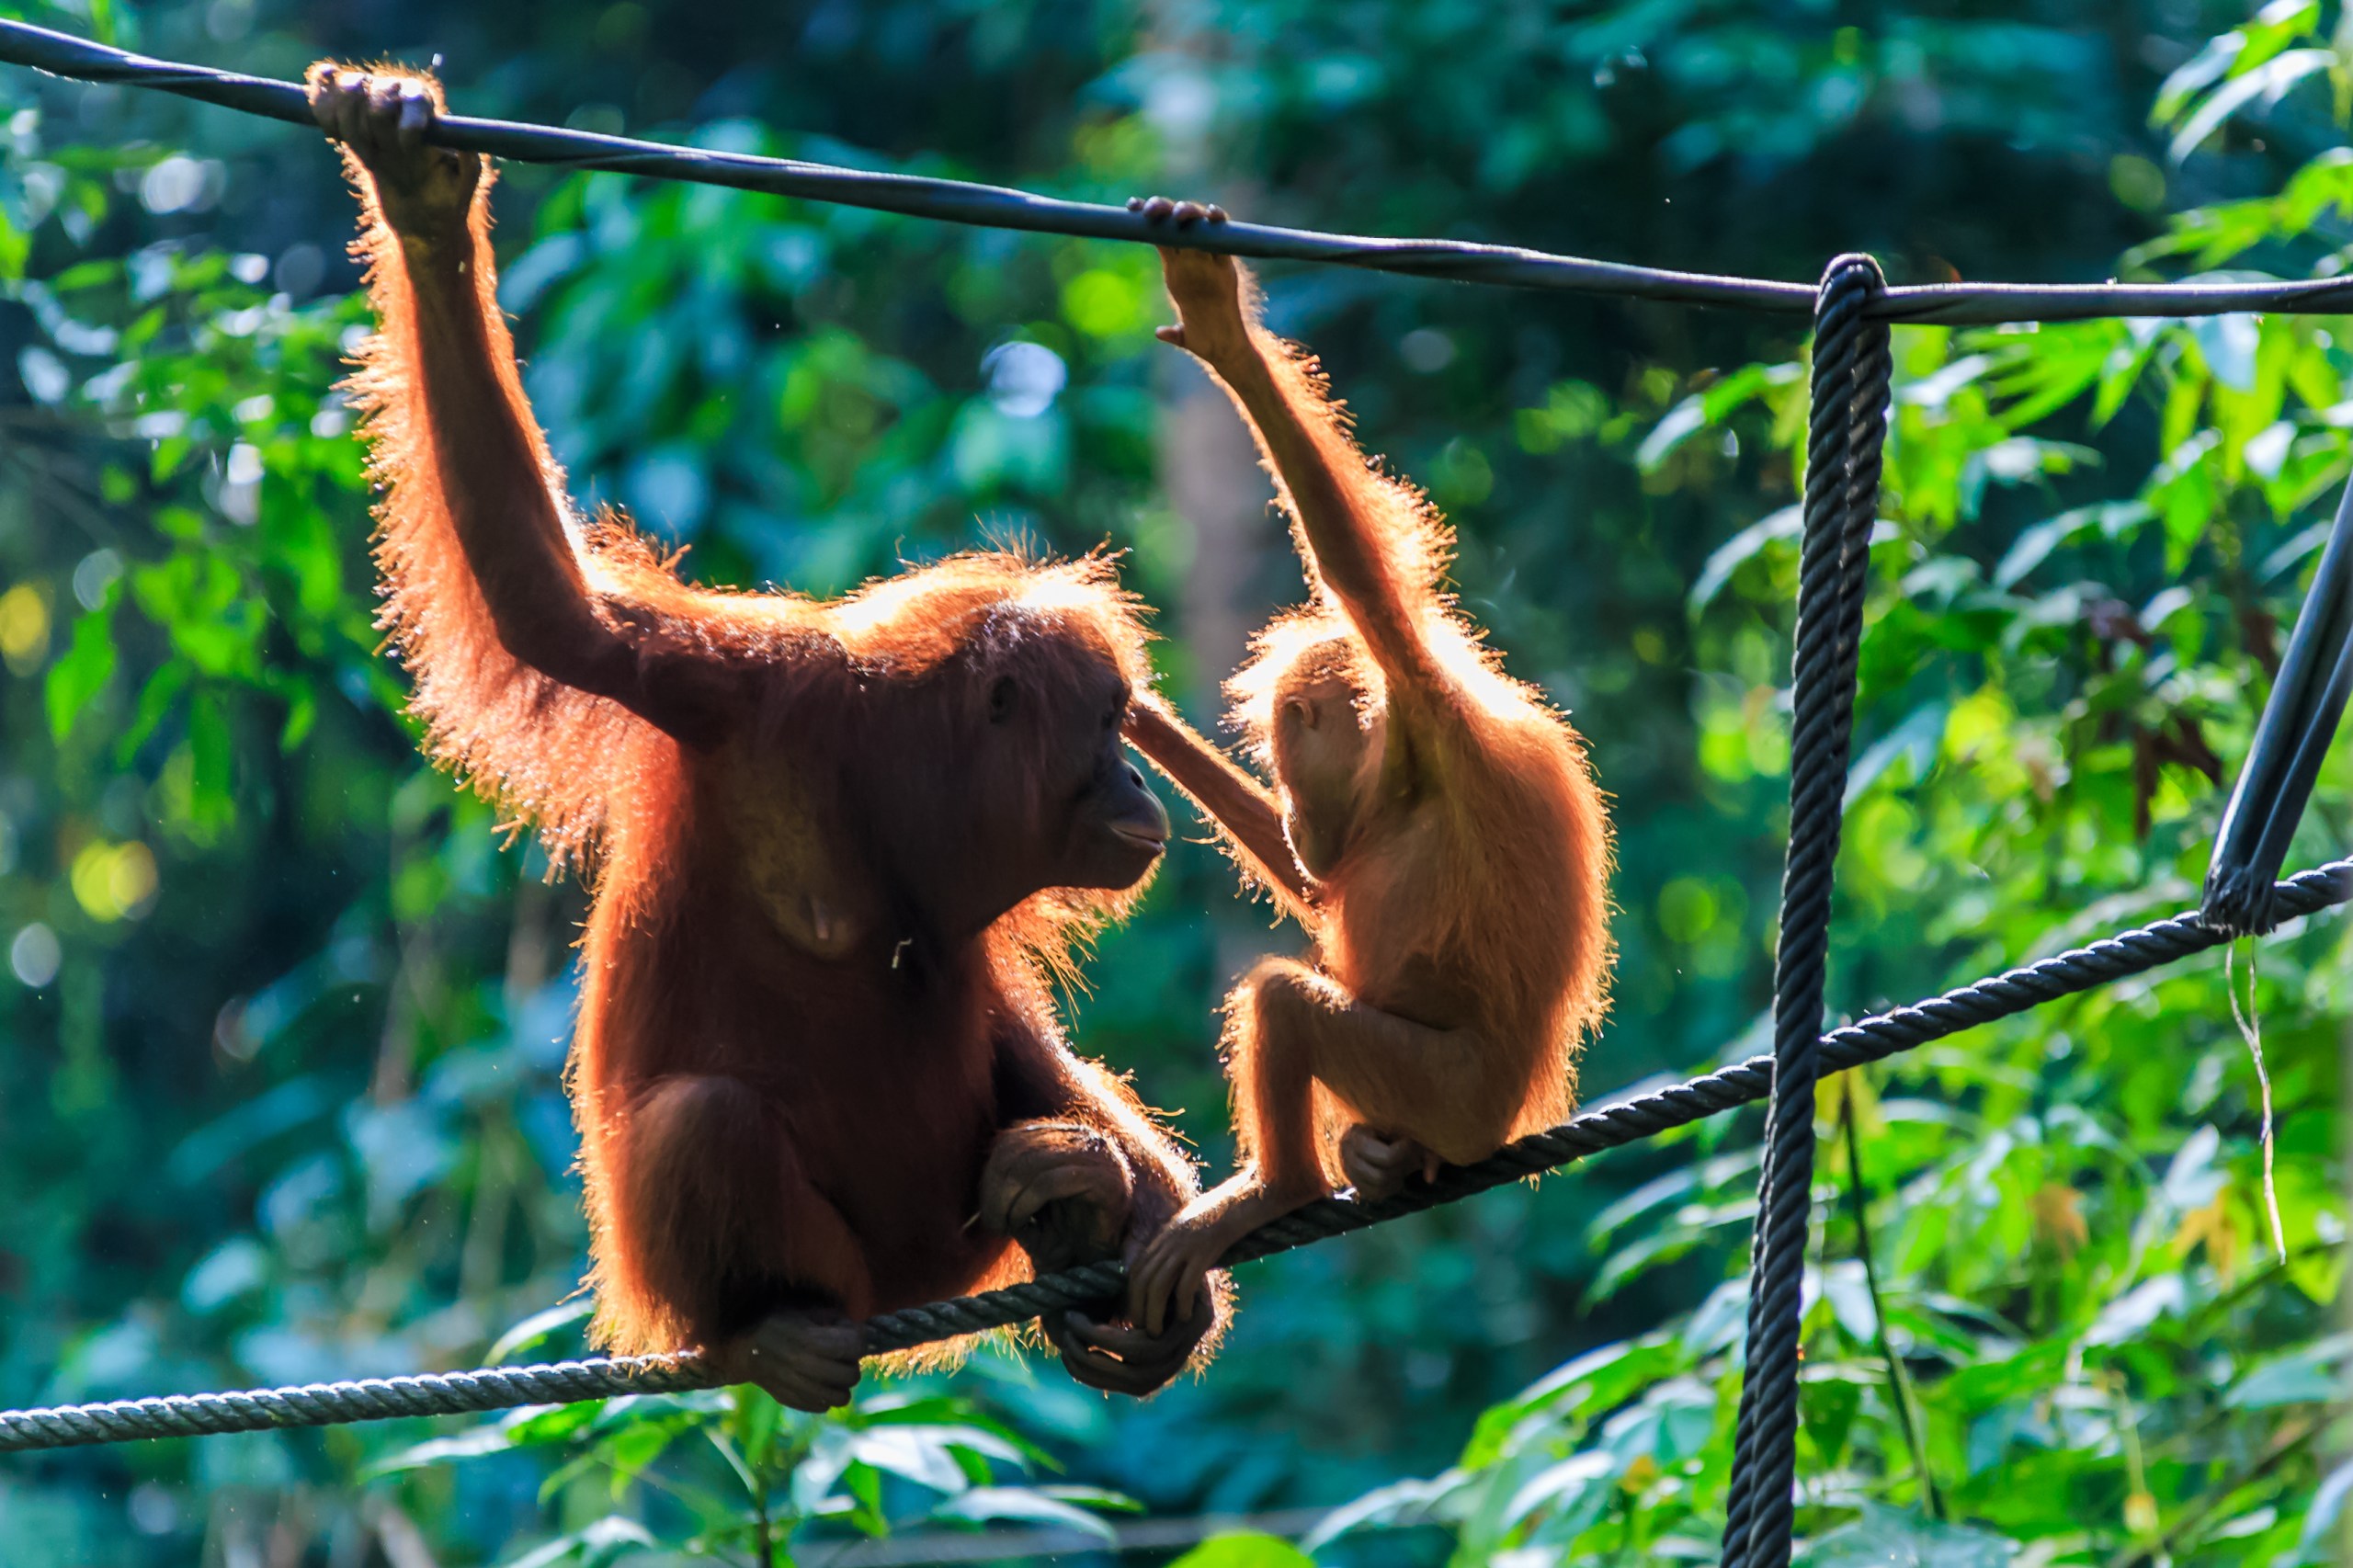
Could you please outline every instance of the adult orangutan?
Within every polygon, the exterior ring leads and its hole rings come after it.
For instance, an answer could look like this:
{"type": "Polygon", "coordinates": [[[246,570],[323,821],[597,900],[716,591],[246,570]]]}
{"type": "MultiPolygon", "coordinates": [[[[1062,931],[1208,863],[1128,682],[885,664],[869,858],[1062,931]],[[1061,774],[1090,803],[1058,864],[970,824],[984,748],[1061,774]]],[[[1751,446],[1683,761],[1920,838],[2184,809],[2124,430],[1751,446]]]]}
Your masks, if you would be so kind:
{"type": "MultiPolygon", "coordinates": [[[[1252,280],[1230,257],[1164,249],[1165,274],[1181,319],[1160,335],[1196,355],[1224,385],[1253,431],[1290,518],[1314,597],[1259,632],[1250,663],[1229,683],[1240,722],[1279,786],[1273,796],[1157,703],[1139,703],[1128,721],[1130,737],[1227,831],[1244,863],[1313,934],[1312,961],[1262,961],[1229,998],[1226,1042],[1243,1169],[1192,1204],[1146,1246],[1131,1268],[1130,1314],[1149,1332],[1199,1311],[1209,1269],[1232,1243],[1267,1221],[1324,1194],[1344,1176],[1368,1196],[1392,1191],[1414,1173],[1483,1159],[1508,1139],[1563,1119],[1574,1103],[1575,1051],[1606,1008],[1610,831],[1580,735],[1531,688],[1512,680],[1440,589],[1452,534],[1418,491],[1382,473],[1358,450],[1312,359],[1260,327],[1252,280]]],[[[1222,210],[1157,199],[1131,204],[1159,223],[1222,222],[1222,210]]]]}
{"type": "MultiPolygon", "coordinates": [[[[365,212],[361,254],[381,324],[353,380],[379,483],[382,622],[410,671],[431,755],[540,832],[559,862],[595,858],[571,1080],[592,1225],[597,1342],[622,1352],[701,1346],[727,1371],[806,1410],[844,1403],[858,1374],[859,1316],[1020,1278],[1029,1264],[1046,1268],[1139,1248],[1198,1190],[1189,1164],[1120,1084],[1064,1044],[1047,982],[1076,934],[1119,914],[1161,855],[1167,817],[1120,751],[1120,724],[1144,668],[1136,610],[1099,558],[1047,565],[1006,553],[972,553],[877,583],[839,602],[692,587],[620,518],[579,519],[528,405],[494,292],[484,159],[427,145],[442,97],[430,78],[319,63],[308,77],[315,118],[341,143],[365,212]]],[[[1142,1394],[1181,1369],[1221,1315],[1215,1303],[1154,1335],[1074,1314],[1044,1327],[1076,1377],[1142,1394]]]]}

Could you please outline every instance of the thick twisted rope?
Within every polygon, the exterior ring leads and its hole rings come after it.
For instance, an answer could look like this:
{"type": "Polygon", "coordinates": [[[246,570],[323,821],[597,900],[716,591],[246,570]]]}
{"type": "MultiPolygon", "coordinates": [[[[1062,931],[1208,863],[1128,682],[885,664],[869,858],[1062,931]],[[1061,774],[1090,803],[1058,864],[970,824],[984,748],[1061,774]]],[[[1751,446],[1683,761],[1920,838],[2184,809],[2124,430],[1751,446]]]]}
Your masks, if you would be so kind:
{"type": "Polygon", "coordinates": [[[1802,1272],[1811,1207],[1815,1092],[1832,892],[1851,740],[1855,682],[1870,536],[1875,517],[1889,369],[1887,328],[1867,319],[1867,305],[1884,285],[1870,257],[1847,255],[1825,268],[1814,340],[1797,630],[1794,641],[1790,819],[1775,985],[1774,1088],[1768,1109],[1754,1235],[1745,1376],[1727,1507],[1725,1568],[1780,1568],[1787,1559],[1802,1272]]]}
{"type": "MultiPolygon", "coordinates": [[[[756,190],[971,225],[1195,248],[1255,258],[1314,261],[1439,279],[1798,314],[1813,310],[1817,290],[1800,283],[1680,272],[1477,243],[1333,234],[1236,222],[1175,231],[1118,207],[1038,196],[1006,187],[669,145],[625,137],[450,115],[438,121],[431,139],[440,145],[573,170],[596,170],[756,190]]],[[[2255,311],[2333,314],[2353,311],[2353,278],[2288,282],[2094,285],[1944,284],[1885,290],[1868,308],[1875,319],[1961,324],[2127,316],[2189,316],[2255,311]]],[[[313,123],[301,85],[146,57],[20,22],[0,20],[0,60],[71,79],[153,89],[308,128],[313,123]]]]}
{"type": "MultiPolygon", "coordinates": [[[[524,1367],[0,1412],[0,1451],[479,1412],[526,1405],[700,1389],[718,1381],[698,1354],[596,1358],[524,1367]]],[[[1264,1257],[1470,1197],[1764,1099],[1772,1085],[1772,1058],[1761,1055],[1690,1081],[1597,1107],[1557,1127],[1516,1142],[1475,1166],[1452,1167],[1378,1204],[1339,1197],[1318,1201],[1259,1229],[1225,1255],[1228,1265],[1264,1257]]],[[[2187,913],[1830,1032],[1821,1040],[1820,1067],[1831,1073],[1864,1064],[2219,946],[2226,937],[2187,913]]],[[[1124,1270],[1105,1262],[995,1291],[880,1315],[867,1322],[869,1348],[878,1354],[1016,1324],[1046,1312],[1105,1301],[1124,1288],[1124,1270]]],[[[2353,860],[2339,860],[2279,883],[2276,908],[2283,922],[2353,900],[2353,860]]]]}

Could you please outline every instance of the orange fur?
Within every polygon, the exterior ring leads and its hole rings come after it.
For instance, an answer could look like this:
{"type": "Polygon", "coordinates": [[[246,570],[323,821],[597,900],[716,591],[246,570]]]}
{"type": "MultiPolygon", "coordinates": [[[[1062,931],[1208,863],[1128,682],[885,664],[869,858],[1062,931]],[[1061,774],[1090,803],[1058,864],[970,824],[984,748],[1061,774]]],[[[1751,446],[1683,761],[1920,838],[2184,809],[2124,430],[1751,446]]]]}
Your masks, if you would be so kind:
{"type": "MultiPolygon", "coordinates": [[[[1582,738],[1537,690],[1512,679],[1442,588],[1453,532],[1424,495],[1364,458],[1312,358],[1256,325],[1256,298],[1244,277],[1249,350],[1204,353],[1256,437],[1311,579],[1314,600],[1266,626],[1227,690],[1251,754],[1273,778],[1295,842],[1322,829],[1345,839],[1346,848],[1323,872],[1305,921],[1313,937],[1313,971],[1275,964],[1253,974],[1230,999],[1225,1036],[1238,1138],[1261,1183],[1296,1192],[1312,1173],[1280,1167],[1307,1156],[1323,1185],[1337,1185],[1336,1132],[1356,1120],[1463,1163],[1572,1113],[1578,1048],[1607,1010],[1610,829],[1582,738]],[[1287,768],[1279,732],[1285,700],[1321,687],[1346,689],[1372,756],[1338,814],[1325,813],[1287,768]],[[1415,1044],[1347,1043],[1359,1025],[1339,1016],[1350,1001],[1445,1033],[1443,1045],[1425,1058],[1415,1044]],[[1277,1033],[1323,1032],[1314,1072],[1260,1060],[1277,1033]],[[1312,1135],[1313,1152],[1283,1149],[1312,1135]]],[[[1185,342],[1200,345],[1188,315],[1185,342]]]]}
{"type": "Polygon", "coordinates": [[[1070,775],[1072,714],[1115,765],[1118,741],[1093,718],[1107,692],[1147,679],[1140,608],[1100,556],[1052,564],[1006,551],[972,552],[879,582],[838,601],[698,588],[618,516],[579,520],[525,398],[495,296],[486,172],[470,210],[471,276],[484,346],[429,348],[416,277],[415,244],[387,224],[369,171],[350,158],[364,212],[359,254],[381,324],[350,382],[381,494],[376,540],[389,642],[410,673],[427,753],[540,836],[557,863],[592,870],[580,1010],[570,1070],[591,1226],[597,1344],[631,1353],[722,1343],[769,1312],[822,1305],[859,1315],[1006,1283],[1028,1272],[1019,1250],[972,1225],[982,1164],[999,1133],[1035,1119],[1079,1121],[1107,1132],[1136,1171],[1136,1228],[1162,1222],[1195,1190],[1190,1164],[1123,1084],[1067,1048],[1051,989],[1090,932],[1124,914],[1137,892],[1043,887],[995,846],[1054,842],[1086,777],[1070,775]],[[533,604],[584,591],[552,580],[517,598],[513,566],[534,539],[531,517],[486,516],[491,497],[539,500],[539,525],[563,532],[587,599],[569,621],[534,619],[533,604]],[[608,697],[545,673],[548,666],[687,673],[688,684],[615,685],[608,697]],[[967,715],[1001,676],[1017,677],[1025,719],[1004,733],[967,715]],[[497,458],[453,456],[481,428],[524,430],[531,475],[497,458]],[[486,351],[496,395],[454,418],[449,408],[486,351]],[[973,931],[935,913],[986,904],[973,931]],[[549,626],[594,648],[551,647],[549,626]],[[619,647],[624,665],[591,665],[619,647]]]}

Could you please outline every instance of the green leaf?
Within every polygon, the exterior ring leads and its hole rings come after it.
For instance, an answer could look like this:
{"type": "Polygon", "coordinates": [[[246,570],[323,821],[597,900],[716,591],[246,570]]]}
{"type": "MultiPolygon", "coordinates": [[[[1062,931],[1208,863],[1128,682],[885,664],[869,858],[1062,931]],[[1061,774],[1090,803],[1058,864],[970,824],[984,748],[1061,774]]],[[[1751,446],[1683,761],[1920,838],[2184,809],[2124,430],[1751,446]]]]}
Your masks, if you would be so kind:
{"type": "Polygon", "coordinates": [[[1638,447],[1634,458],[1638,470],[1646,473],[1655,472],[1682,442],[1707,426],[1709,418],[1705,396],[1696,394],[1686,398],[1664,416],[1638,447]]]}
{"type": "Polygon", "coordinates": [[[741,1476],[748,1491],[760,1484],[756,1472],[768,1466],[780,1436],[787,1428],[786,1410],[771,1396],[755,1386],[740,1385],[730,1390],[731,1414],[725,1434],[712,1428],[709,1435],[741,1476]]]}
{"type": "Polygon", "coordinates": [[[2318,554],[2333,532],[2333,525],[2329,523],[2315,523],[2293,536],[2266,557],[2255,572],[2256,584],[2264,585],[2298,568],[2306,561],[2318,554]]]}
{"type": "Polygon", "coordinates": [[[2150,119],[2152,124],[2162,125],[2174,121],[2196,95],[2223,79],[2233,64],[2245,50],[2247,40],[2243,33],[2232,30],[2209,40],[2192,58],[2171,73],[2160,86],[2150,119]]]}
{"type": "Polygon", "coordinates": [[[586,1430],[615,1405],[625,1405],[629,1396],[604,1403],[586,1401],[556,1405],[527,1406],[510,1414],[504,1419],[517,1446],[539,1446],[568,1443],[586,1430]]]}
{"type": "Polygon", "coordinates": [[[2014,586],[2055,551],[2093,532],[2111,540],[2123,538],[2135,527],[2154,515],[2148,505],[2139,501],[2100,503],[2066,511],[2020,531],[1992,574],[1993,585],[2006,590],[2014,586]]]}
{"type": "Polygon", "coordinates": [[[1779,509],[1741,530],[1710,555],[1689,592],[1688,603],[1694,614],[1704,608],[1713,600],[1743,564],[1760,554],[1773,541],[1801,538],[1803,527],[1802,507],[1791,506],[1779,509]]]}
{"type": "Polygon", "coordinates": [[[2337,1533],[2349,1499],[2353,1499],[2353,1460],[2348,1460],[2336,1468],[2322,1483],[2314,1494],[2298,1543],[2299,1557],[2305,1562],[2319,1562],[2333,1560],[2331,1538],[2337,1533]]]}
{"type": "Polygon", "coordinates": [[[2017,1548],[2006,1538],[1979,1529],[1939,1523],[1875,1503],[1866,1502],[1859,1520],[1822,1536],[1796,1561],[1806,1568],[2006,1568],[2017,1548]]]}
{"type": "Polygon", "coordinates": [[[118,665],[112,631],[112,617],[118,596],[111,591],[100,606],[77,617],[68,650],[50,665],[44,682],[44,704],[52,737],[62,740],[71,732],[76,720],[106,688],[118,665]]]}
{"type": "Polygon", "coordinates": [[[677,1434],[675,1425],[649,1420],[636,1423],[608,1437],[600,1437],[600,1449],[605,1460],[611,1468],[611,1494],[617,1502],[624,1495],[630,1484],[667,1449],[677,1434]]]}
{"type": "Polygon", "coordinates": [[[625,1516],[616,1514],[606,1517],[575,1532],[556,1539],[506,1564],[505,1568],[554,1568],[558,1564],[579,1564],[583,1568],[603,1568],[640,1551],[656,1547],[660,1543],[642,1524],[625,1516]]]}
{"type": "Polygon", "coordinates": [[[997,1486],[977,1486],[938,1505],[929,1513],[931,1518],[970,1524],[1012,1521],[1035,1525],[1059,1527],[1089,1535],[1109,1546],[1117,1540],[1116,1531],[1105,1520],[1083,1508],[1036,1491],[997,1486]]]}
{"type": "Polygon", "coordinates": [[[1483,1467],[1501,1457],[1522,1425],[1535,1418],[1608,1411],[1638,1394],[1643,1389],[1682,1368],[1685,1353],[1672,1339],[1655,1337],[1608,1345],[1573,1358],[1510,1400],[1489,1409],[1479,1420],[1459,1462],[1466,1471],[1483,1467]]]}
{"type": "Polygon", "coordinates": [[[585,1299],[558,1304],[532,1314],[512,1326],[494,1342],[485,1354],[485,1364],[497,1365],[507,1362],[522,1350],[538,1346],[562,1332],[585,1324],[595,1312],[594,1301],[585,1299]]]}
{"type": "Polygon", "coordinates": [[[1699,1186],[1699,1172],[1688,1168],[1666,1173],[1645,1183],[1595,1213],[1586,1225],[1588,1241],[1597,1250],[1608,1240],[1612,1233],[1627,1223],[1668,1204],[1681,1201],[1699,1186]]]}
{"type": "Polygon", "coordinates": [[[1802,1421],[1824,1466],[1835,1470],[1843,1464],[1850,1434],[1861,1405],[1862,1390],[1856,1382],[1843,1376],[1823,1377],[1809,1375],[1800,1385],[1800,1411],[1802,1421]]]}
{"type": "Polygon", "coordinates": [[[2138,1338],[2164,1317],[2179,1314],[2185,1307],[2185,1284],[2180,1275],[2168,1273],[2151,1278],[2108,1304],[2085,1336],[2086,1344],[2098,1346],[2126,1345],[2138,1338]]]}
{"type": "Polygon", "coordinates": [[[1427,1521],[1435,1508],[1469,1482],[1466,1471],[1456,1468],[1430,1480],[1405,1479],[1374,1490],[1324,1516],[1300,1543],[1310,1553],[1356,1529],[1403,1527],[1427,1521]]]}
{"type": "Polygon", "coordinates": [[[364,1478],[373,1479],[410,1470],[426,1468],[494,1453],[511,1451],[517,1445],[509,1429],[502,1423],[480,1427],[460,1435],[426,1440],[372,1461],[361,1471],[364,1478]]]}
{"type": "Polygon", "coordinates": [[[1506,1529],[1517,1528],[1539,1513],[1546,1514],[1555,1540],[1576,1532],[1597,1518],[1612,1494],[1622,1467],[1617,1456],[1606,1450],[1592,1450],[1570,1456],[1540,1471],[1512,1494],[1500,1517],[1506,1529]]]}
{"type": "Polygon", "coordinates": [[[1177,1558],[1170,1568],[1313,1568],[1313,1560],[1289,1541],[1275,1536],[1256,1532],[1237,1532],[1212,1537],[1177,1558]]]}
{"type": "Polygon", "coordinates": [[[1908,763],[1908,779],[1915,783],[1925,778],[1940,753],[1950,709],[1944,701],[1934,701],[1913,712],[1893,729],[1871,744],[1855,762],[1848,778],[1845,801],[1850,808],[1876,781],[1899,761],[1908,763]]]}
{"type": "Polygon", "coordinates": [[[185,661],[175,659],[161,664],[142,687],[131,721],[116,742],[117,767],[128,767],[141,748],[144,746],[189,686],[194,672],[185,661]]]}
{"type": "Polygon", "coordinates": [[[2353,1346],[2353,1334],[2336,1334],[2261,1364],[2231,1387],[2222,1403],[2234,1409],[2262,1409],[2299,1403],[2330,1404],[2343,1395],[2342,1366],[2353,1346]]]}
{"type": "Polygon", "coordinates": [[[967,1472],[958,1460],[959,1449],[986,1455],[1018,1466],[1023,1461],[1017,1449],[992,1435],[969,1427],[940,1426],[881,1426],[849,1434],[846,1449],[853,1460],[937,1491],[954,1494],[965,1490],[971,1483],[967,1472]]]}
{"type": "Polygon", "coordinates": [[[2329,71],[2335,65],[2335,55],[2325,48],[2290,51],[2226,83],[2211,94],[2184,121],[2168,144],[2168,156],[2176,165],[2182,163],[2241,108],[2258,99],[2274,104],[2302,79],[2329,71]]]}
{"type": "Polygon", "coordinates": [[[1054,1483],[1029,1489],[1040,1494],[1084,1507],[1111,1512],[1141,1514],[1145,1511],[1145,1505],[1123,1493],[1107,1488],[1078,1484],[1054,1483]]]}
{"type": "Polygon", "coordinates": [[[189,710],[188,744],[192,762],[190,776],[190,817],[197,825],[211,830],[223,826],[234,817],[235,805],[233,790],[233,744],[228,719],[218,694],[199,687],[194,695],[189,710]]]}

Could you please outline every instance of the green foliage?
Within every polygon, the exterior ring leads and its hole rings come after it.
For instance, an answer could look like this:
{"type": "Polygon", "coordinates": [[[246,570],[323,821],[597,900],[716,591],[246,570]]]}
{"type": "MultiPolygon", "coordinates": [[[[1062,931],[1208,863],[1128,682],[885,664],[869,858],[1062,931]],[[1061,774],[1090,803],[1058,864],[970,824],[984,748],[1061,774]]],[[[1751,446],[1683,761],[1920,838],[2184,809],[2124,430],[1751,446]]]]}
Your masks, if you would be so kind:
{"type": "MultiPolygon", "coordinates": [[[[1823,1261],[1809,1271],[1801,1453],[1812,1562],[2003,1562],[2016,1542],[2042,1561],[2325,1562],[2347,1480],[2319,1457],[2349,1345],[2329,1327],[2343,1278],[2343,1217],[2328,1171],[2338,1035],[2349,1003],[2341,922],[2264,948],[2258,1001],[2272,1072],[2294,1076],[2279,1146],[2285,1251],[2273,1256],[2264,1219],[2255,1078],[2213,960],[2087,995],[1824,1086],[1824,1140],[1857,1131],[1821,1174],[1823,1261]]],[[[2224,319],[1968,331],[1898,329],[1895,407],[1863,664],[1862,734],[1840,870],[1849,934],[1833,976],[1858,1002],[1921,989],[1920,952],[1954,978],[2157,915],[2193,899],[2227,756],[2237,756],[2352,454],[2336,420],[2353,363],[2327,321],[2224,319]],[[2151,463],[2123,501],[2093,435],[2151,463]]],[[[1388,1524],[1443,1522],[1463,1563],[1518,1551],[1710,1557],[1728,1460],[1745,1285],[1737,1276],[1660,1329],[1578,1358],[1486,1415],[1452,1471],[1376,1493],[1325,1522],[1323,1539],[1388,1524]]],[[[1752,1162],[1717,1158],[1673,1170],[1594,1218],[1597,1292],[1625,1289],[1670,1261],[1726,1246],[1751,1214],[1752,1162]]],[[[1634,452],[1654,472],[1717,430],[1755,449],[1788,451],[1803,429],[1802,366],[1779,363],[1726,374],[1673,405],[1634,452]]],[[[1720,646],[1788,598],[1797,540],[1788,508],[1739,534],[1711,559],[1692,597],[1697,637],[1720,646]]],[[[2176,80],[2182,99],[2214,83],[2209,134],[2285,44],[2260,37],[2218,46],[2176,80]]],[[[2310,244],[2321,209],[2267,203],[2206,263],[2310,244]]],[[[2333,766],[2301,847],[2307,859],[2341,854],[2347,774],[2333,766]]],[[[1700,754],[1719,778],[1745,776],[1751,750],[1733,743],[1700,754]]],[[[2315,12],[2279,5],[2265,15],[2289,36],[2315,12]]],[[[2188,213],[2174,233],[2213,234],[2211,215],[2188,213]]]]}
{"type": "Polygon", "coordinates": [[[921,1523],[966,1528],[1001,1522],[1058,1527],[1107,1541],[1112,1538],[1097,1511],[1134,1506],[1118,1494],[1086,1487],[1006,1485],[997,1480],[1052,1464],[1039,1448],[957,1399],[895,1393],[870,1396],[842,1416],[819,1419],[788,1411],[749,1388],[675,1395],[626,1396],[597,1403],[519,1408],[457,1436],[429,1439],[379,1459],[367,1473],[380,1477],[506,1455],[538,1454],[554,1460],[539,1489],[542,1499],[600,1494],[608,1508],[647,1488],[660,1537],[632,1514],[604,1512],[514,1560],[518,1564],[608,1562],[621,1551],[669,1540],[691,1555],[748,1556],[755,1563],[776,1563],[802,1527],[825,1522],[872,1539],[921,1523]]]}
{"type": "MultiPolygon", "coordinates": [[[[578,895],[415,756],[397,671],[375,649],[361,455],[332,383],[366,312],[336,256],[350,210],[316,142],[285,127],[12,74],[0,168],[0,1065],[16,1222],[0,1244],[0,1391],[17,1404],[563,1356],[579,1350],[579,1216],[561,1071],[578,895]]],[[[2347,43],[2306,0],[2134,27],[2102,7],[1585,7],[1227,1],[1148,16],[1111,6],[411,6],[365,37],[290,6],[222,2],[46,18],[151,50],[290,75],[315,53],[446,52],[464,108],[1113,199],[1149,189],[1218,198],[1245,215],[1365,233],[1440,233],[1785,278],[1868,244],[1900,279],[2335,273],[2350,235],[2347,43]]],[[[1122,1509],[1220,1516],[1342,1504],[1298,1545],[1245,1528],[1207,1540],[1188,1564],[1709,1560],[1721,1528],[1755,1165],[1753,1119],[1726,1119],[1550,1180],[1248,1269],[1237,1332],[1212,1375],[1139,1408],[1095,1399],[1039,1357],[869,1383],[853,1412],[819,1421],[727,1392],[71,1454],[0,1477],[11,1562],[785,1561],[872,1537],[995,1528],[1059,1544],[1110,1538],[1122,1509]]],[[[2276,1103],[2284,1261],[2269,1250],[2254,1073],[2213,957],[1954,1040],[1825,1090],[1799,1457],[1812,1562],[2325,1562],[2353,1487],[2326,1403],[2344,1380],[2339,1043],[2352,1001],[2339,917],[2246,950],[2276,1103]]],[[[1831,971],[1834,1005],[1854,1016],[2188,905],[2353,448],[2341,321],[2235,318],[1903,332],[1831,971]]],[[[1211,533],[1192,510],[1149,252],[515,167],[499,188],[506,285],[535,401],[583,497],[626,506],[712,580],[825,590],[989,536],[1126,549],[1122,574],[1161,609],[1170,688],[1198,707],[1226,655],[1196,633],[1297,589],[1275,528],[1211,533]]],[[[1323,352],[1368,437],[1459,520],[1463,601],[1586,731],[1619,809],[1618,1019],[1585,1065],[1589,1096],[1760,1046],[1788,768],[1786,676],[1807,367],[1791,324],[1273,268],[1271,318],[1323,352]]],[[[1211,1006],[1270,936],[1214,855],[1183,846],[1135,921],[1103,943],[1075,1029],[1223,1159],[1211,1006]]],[[[2290,863],[2342,854],[2353,790],[2339,749],[2290,863]]]]}
{"type": "Polygon", "coordinates": [[[1252,1532],[1238,1532],[1211,1538],[1176,1560],[1176,1568],[1303,1568],[1313,1561],[1282,1538],[1252,1532]]]}

